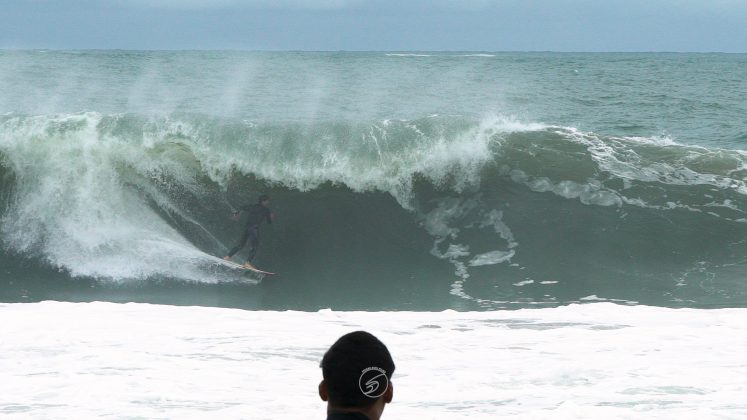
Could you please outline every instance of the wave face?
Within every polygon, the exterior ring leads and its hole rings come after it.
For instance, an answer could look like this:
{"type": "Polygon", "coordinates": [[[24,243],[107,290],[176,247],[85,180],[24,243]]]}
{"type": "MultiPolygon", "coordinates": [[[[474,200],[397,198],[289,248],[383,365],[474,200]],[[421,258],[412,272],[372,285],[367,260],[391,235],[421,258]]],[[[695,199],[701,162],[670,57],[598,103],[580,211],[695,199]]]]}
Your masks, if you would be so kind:
{"type": "Polygon", "coordinates": [[[285,53],[92,51],[88,52],[0,51],[0,200],[0,300],[106,300],[290,309],[493,309],[603,300],[673,306],[744,306],[747,302],[746,270],[747,222],[745,147],[744,55],[594,54],[285,53]],[[256,286],[242,283],[245,278],[212,265],[240,236],[241,223],[230,220],[232,209],[254,201],[260,193],[270,193],[278,223],[262,227],[262,243],[256,264],[281,274],[256,286]]]}
{"type": "Polygon", "coordinates": [[[206,254],[221,256],[236,238],[239,225],[226,215],[263,191],[272,195],[277,224],[264,228],[259,265],[282,272],[287,293],[299,296],[316,290],[343,298],[342,284],[393,297],[404,290],[407,299],[455,299],[467,306],[494,307],[601,299],[676,305],[744,303],[747,241],[746,154],[740,151],[680,145],[666,138],[603,136],[566,127],[521,123],[513,119],[432,116],[415,120],[386,120],[363,124],[342,123],[290,124],[255,123],[195,115],[160,117],[82,113],[50,116],[4,116],[0,122],[4,205],[1,236],[8,255],[35,260],[71,276],[126,283],[160,278],[213,284],[227,279],[225,273],[216,272],[206,254]]]}

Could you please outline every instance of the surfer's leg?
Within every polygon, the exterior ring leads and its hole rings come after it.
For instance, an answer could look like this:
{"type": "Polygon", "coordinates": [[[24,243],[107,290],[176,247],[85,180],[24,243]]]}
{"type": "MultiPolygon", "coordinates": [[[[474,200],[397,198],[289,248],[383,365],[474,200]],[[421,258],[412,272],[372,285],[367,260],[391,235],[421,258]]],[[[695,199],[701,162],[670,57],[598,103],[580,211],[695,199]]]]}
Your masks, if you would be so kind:
{"type": "Polygon", "coordinates": [[[259,236],[258,229],[256,227],[248,230],[248,240],[250,244],[251,248],[246,261],[252,261],[256,255],[258,250],[259,244],[259,236]]]}
{"type": "Polygon", "coordinates": [[[224,258],[224,259],[229,260],[234,255],[242,248],[244,247],[249,239],[250,234],[249,230],[245,230],[237,244],[232,248],[224,258]]]}

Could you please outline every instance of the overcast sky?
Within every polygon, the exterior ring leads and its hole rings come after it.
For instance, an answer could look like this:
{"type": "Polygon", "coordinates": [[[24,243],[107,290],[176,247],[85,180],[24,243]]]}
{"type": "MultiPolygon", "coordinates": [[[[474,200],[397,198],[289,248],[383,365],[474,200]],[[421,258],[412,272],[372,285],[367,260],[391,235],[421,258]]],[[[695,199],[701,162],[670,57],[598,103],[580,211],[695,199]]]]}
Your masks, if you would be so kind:
{"type": "Polygon", "coordinates": [[[380,0],[0,0],[0,48],[101,49],[217,49],[272,50],[485,51],[656,51],[747,52],[747,0],[380,0]]]}

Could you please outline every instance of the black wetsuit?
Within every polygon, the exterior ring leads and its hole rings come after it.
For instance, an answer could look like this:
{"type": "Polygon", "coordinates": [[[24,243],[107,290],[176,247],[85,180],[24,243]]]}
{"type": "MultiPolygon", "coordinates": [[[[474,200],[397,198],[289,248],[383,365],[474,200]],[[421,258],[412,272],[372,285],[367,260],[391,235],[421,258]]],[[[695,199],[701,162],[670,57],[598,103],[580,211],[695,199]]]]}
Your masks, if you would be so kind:
{"type": "Polygon", "coordinates": [[[247,244],[252,246],[246,261],[252,261],[258,251],[259,243],[259,226],[263,221],[267,221],[268,225],[272,223],[272,214],[270,209],[260,204],[245,205],[239,209],[242,211],[248,211],[249,213],[246,226],[243,234],[236,246],[231,249],[226,256],[231,257],[247,244]]]}
{"type": "Polygon", "coordinates": [[[367,416],[361,413],[353,412],[331,412],[333,413],[328,413],[327,420],[370,420],[367,416]]]}

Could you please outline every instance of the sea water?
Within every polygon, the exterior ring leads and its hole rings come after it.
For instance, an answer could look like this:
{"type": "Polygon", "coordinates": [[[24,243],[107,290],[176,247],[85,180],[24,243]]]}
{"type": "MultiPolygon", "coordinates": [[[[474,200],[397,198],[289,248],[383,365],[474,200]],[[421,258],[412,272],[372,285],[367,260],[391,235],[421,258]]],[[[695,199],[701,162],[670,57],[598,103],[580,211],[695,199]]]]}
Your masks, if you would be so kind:
{"type": "Polygon", "coordinates": [[[739,335],[747,304],[747,147],[747,54],[389,53],[54,51],[0,51],[0,297],[1,301],[4,399],[0,411],[22,417],[101,416],[281,418],[280,413],[324,415],[313,395],[321,353],[342,333],[361,327],[380,333],[395,355],[399,401],[386,410],[394,417],[448,418],[490,416],[743,416],[744,408],[735,396],[742,389],[739,335]],[[230,213],[267,192],[277,221],[261,227],[261,245],[255,264],[280,275],[260,281],[212,264],[238,240],[243,224],[230,213]],[[204,317],[223,338],[208,351],[196,324],[190,334],[189,322],[204,317]],[[177,381],[153,379],[182,376],[181,362],[206,375],[177,381]],[[287,372],[273,378],[285,358],[300,373],[299,383],[287,372]],[[154,321],[134,327],[121,318],[126,312],[154,321]],[[263,373],[247,383],[242,368],[263,373]],[[284,393],[290,386],[299,395],[295,405],[284,393]],[[194,341],[195,348],[176,346],[172,340],[194,341]],[[214,380],[227,388],[200,388],[214,380]],[[141,302],[122,306],[92,302],[141,302]],[[334,329],[323,317],[339,319],[334,329]],[[228,369],[216,360],[236,361],[228,369]],[[102,357],[92,360],[89,345],[102,357]],[[109,388],[118,398],[103,398],[109,388]]]}

